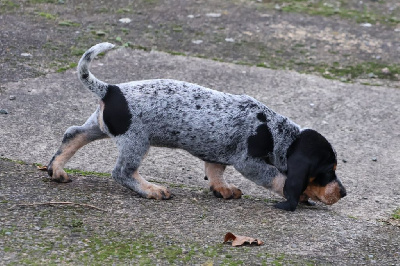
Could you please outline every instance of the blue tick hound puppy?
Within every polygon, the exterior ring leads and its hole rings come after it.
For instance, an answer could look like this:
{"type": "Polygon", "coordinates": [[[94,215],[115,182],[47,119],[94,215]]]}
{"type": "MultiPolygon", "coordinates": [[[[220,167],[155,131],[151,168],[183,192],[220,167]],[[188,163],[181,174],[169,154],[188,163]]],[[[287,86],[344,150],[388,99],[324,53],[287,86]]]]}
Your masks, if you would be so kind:
{"type": "Polygon", "coordinates": [[[210,187],[215,196],[226,199],[242,197],[240,190],[224,181],[223,173],[227,165],[231,165],[246,178],[285,197],[286,201],[276,204],[277,208],[294,211],[299,202],[310,203],[309,199],[320,201],[326,204],[333,204],[346,195],[345,189],[335,174],[337,159],[331,144],[319,133],[310,129],[302,129],[287,118],[273,111],[263,104],[246,95],[234,95],[213,90],[186,82],[164,79],[147,80],[111,85],[96,79],[89,70],[89,65],[98,53],[111,49],[114,45],[107,43],[101,43],[90,48],[79,61],[78,70],[79,78],[85,87],[97,95],[100,99],[99,107],[82,126],[74,126],[67,129],[60,147],[51,160],[48,166],[48,172],[52,179],[59,182],[69,182],[70,180],[63,168],[65,164],[79,148],[95,140],[110,137],[115,141],[119,151],[119,156],[112,175],[117,182],[146,198],[161,199],[169,199],[171,195],[167,188],[147,182],[139,173],[138,169],[150,146],[157,146],[183,149],[205,162],[205,173],[210,182],[210,187]]]}

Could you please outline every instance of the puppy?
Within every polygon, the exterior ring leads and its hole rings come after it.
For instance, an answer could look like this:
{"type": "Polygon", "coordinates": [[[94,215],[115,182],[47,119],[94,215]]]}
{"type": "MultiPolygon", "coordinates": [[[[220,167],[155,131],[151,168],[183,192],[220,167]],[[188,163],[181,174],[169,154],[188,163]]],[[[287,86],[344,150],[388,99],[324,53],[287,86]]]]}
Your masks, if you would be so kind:
{"type": "Polygon", "coordinates": [[[101,43],[94,46],[84,53],[78,64],[78,75],[84,86],[97,95],[100,99],[99,107],[82,126],[74,126],[67,129],[60,147],[51,160],[48,166],[48,172],[52,179],[59,182],[69,182],[70,180],[63,168],[65,164],[79,148],[95,140],[110,137],[115,141],[119,151],[119,156],[112,175],[117,182],[146,198],[161,199],[169,199],[171,195],[167,188],[147,182],[139,173],[138,169],[150,146],[177,148],[183,149],[205,162],[205,172],[214,195],[225,199],[240,198],[242,194],[240,190],[224,181],[223,173],[227,165],[231,165],[246,178],[283,196],[287,200],[274,205],[280,209],[294,211],[300,201],[308,203],[310,199],[331,205],[346,195],[346,191],[335,173],[337,162],[336,155],[330,143],[319,133],[310,129],[302,129],[287,118],[277,113],[258,101],[246,95],[234,95],[213,90],[186,82],[164,79],[137,81],[112,85],[99,80],[89,71],[89,65],[96,55],[114,47],[111,43],[101,43]]]}

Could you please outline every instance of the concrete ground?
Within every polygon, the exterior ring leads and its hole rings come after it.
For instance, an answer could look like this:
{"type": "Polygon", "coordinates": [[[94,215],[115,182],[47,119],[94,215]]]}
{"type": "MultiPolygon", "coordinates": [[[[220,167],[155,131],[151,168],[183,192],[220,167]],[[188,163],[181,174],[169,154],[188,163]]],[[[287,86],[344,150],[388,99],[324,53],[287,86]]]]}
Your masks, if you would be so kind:
{"type": "MultiPolygon", "coordinates": [[[[336,149],[339,162],[337,172],[348,191],[348,196],[332,206],[317,205],[313,207],[300,206],[293,214],[272,208],[280,198],[244,179],[232,167],[227,170],[228,180],[242,189],[244,196],[241,200],[225,200],[214,198],[205,180],[202,162],[183,151],[157,148],[152,148],[140,171],[146,178],[169,187],[175,195],[173,199],[166,201],[156,201],[143,199],[115,183],[109,175],[116,159],[116,150],[110,139],[93,143],[81,149],[66,167],[77,170],[71,174],[73,182],[66,184],[51,183],[45,172],[39,171],[33,163],[46,165],[58,146],[64,132],[69,126],[82,124],[96,108],[98,99],[80,85],[74,68],[55,74],[60,63],[44,46],[42,59],[21,57],[7,60],[9,53],[4,53],[2,64],[8,66],[3,73],[0,94],[0,168],[0,264],[198,264],[211,265],[312,264],[356,265],[363,264],[396,265],[400,263],[400,236],[399,217],[393,214],[400,208],[400,120],[400,93],[397,79],[374,78],[373,82],[382,83],[386,86],[372,86],[327,79],[315,74],[300,74],[294,71],[278,70],[234,63],[226,55],[226,62],[172,53],[126,48],[120,48],[93,62],[92,71],[97,77],[110,83],[153,78],[170,78],[192,82],[225,92],[250,95],[304,127],[314,128],[326,136],[336,149]],[[265,244],[259,247],[249,246],[234,248],[221,242],[228,231],[264,240],[265,244]],[[71,202],[76,204],[38,205],[50,201],[71,202]],[[25,207],[17,204],[32,204],[25,207]]],[[[4,25],[15,20],[18,12],[27,12],[20,22],[10,25],[16,30],[8,44],[3,38],[0,44],[17,55],[23,52],[14,50],[28,21],[36,23],[31,30],[38,29],[32,36],[45,32],[51,36],[51,22],[41,21],[30,14],[36,6],[32,4],[21,11],[13,9],[2,11],[0,18],[4,25]]],[[[71,21],[78,20],[81,11],[75,10],[75,14],[53,13],[62,16],[68,16],[71,21]]],[[[235,7],[250,8],[245,3],[235,3],[235,7]]],[[[277,10],[263,12],[274,17],[277,10]]],[[[304,18],[309,21],[319,19],[308,15],[304,18]]],[[[394,55],[390,64],[399,64],[394,55]]],[[[381,26],[393,32],[394,26],[381,26]]],[[[162,10],[162,6],[156,5],[153,9],[162,10]]],[[[397,46],[398,35],[392,38],[397,46]]],[[[61,7],[50,5],[49,10],[61,7]]],[[[67,29],[70,34],[77,30],[67,29]]],[[[60,50],[66,44],[59,44],[60,50]]],[[[35,37],[39,43],[43,39],[35,37]]]]}

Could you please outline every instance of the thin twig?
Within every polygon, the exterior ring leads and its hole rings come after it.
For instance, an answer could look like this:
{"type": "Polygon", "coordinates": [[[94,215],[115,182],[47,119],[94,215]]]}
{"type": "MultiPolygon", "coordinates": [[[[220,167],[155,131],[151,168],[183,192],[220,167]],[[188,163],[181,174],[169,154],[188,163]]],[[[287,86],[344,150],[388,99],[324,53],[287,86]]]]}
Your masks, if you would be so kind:
{"type": "Polygon", "coordinates": [[[31,203],[21,204],[17,204],[10,208],[11,209],[16,206],[32,206],[49,205],[74,205],[86,207],[92,208],[105,212],[107,212],[107,210],[103,209],[100,208],[89,204],[80,203],[70,202],[45,202],[41,203],[31,203]]]}

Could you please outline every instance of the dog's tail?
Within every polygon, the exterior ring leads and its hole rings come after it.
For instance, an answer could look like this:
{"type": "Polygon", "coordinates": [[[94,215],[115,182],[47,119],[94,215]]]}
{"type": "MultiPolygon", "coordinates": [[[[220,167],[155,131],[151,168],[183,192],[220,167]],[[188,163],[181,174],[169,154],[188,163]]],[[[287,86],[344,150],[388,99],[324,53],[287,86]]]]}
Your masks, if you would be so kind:
{"type": "Polygon", "coordinates": [[[90,62],[100,53],[111,49],[115,46],[113,44],[104,42],[105,43],[100,43],[92,47],[84,53],[80,60],[78,64],[78,74],[79,78],[83,85],[93,92],[101,98],[103,98],[107,92],[108,84],[98,79],[89,71],[90,62]]]}

